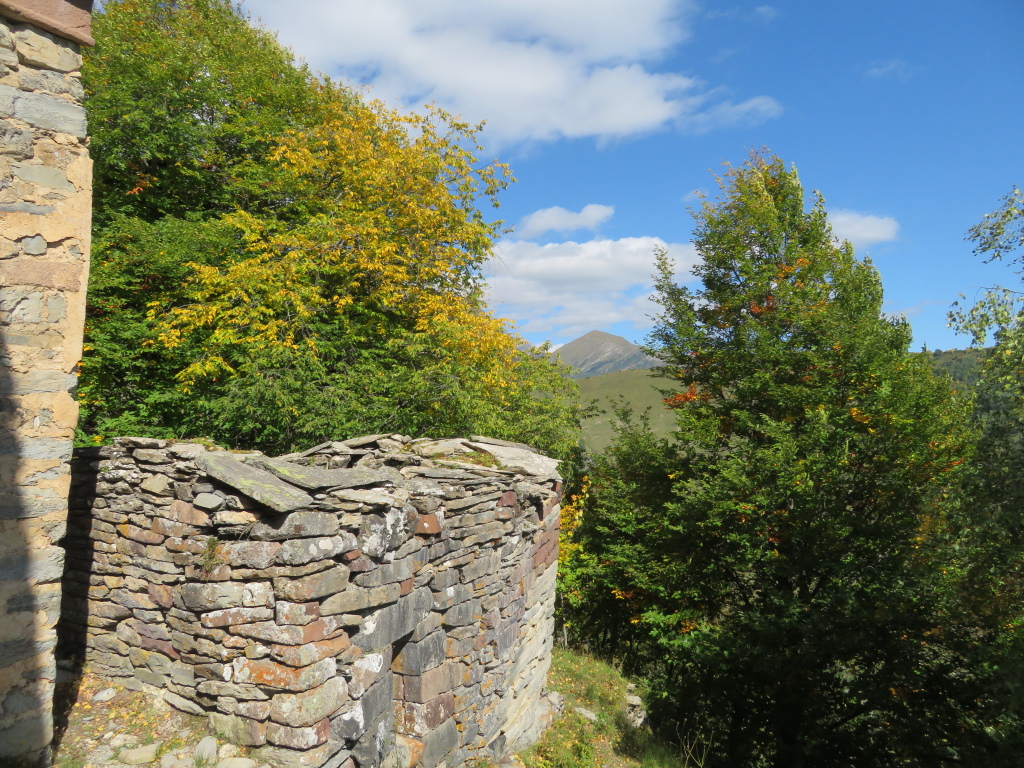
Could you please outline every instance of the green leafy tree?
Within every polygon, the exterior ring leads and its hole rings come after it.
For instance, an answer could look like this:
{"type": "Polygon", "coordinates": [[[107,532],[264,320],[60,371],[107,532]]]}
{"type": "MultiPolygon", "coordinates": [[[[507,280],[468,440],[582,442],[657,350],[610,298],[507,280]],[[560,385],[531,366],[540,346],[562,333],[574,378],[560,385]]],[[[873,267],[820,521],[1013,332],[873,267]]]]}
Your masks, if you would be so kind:
{"type": "MultiPolygon", "coordinates": [[[[1000,613],[1009,616],[1007,623],[1024,624],[1024,555],[1024,482],[1019,471],[1024,462],[1024,295],[1018,286],[1012,288],[996,286],[986,290],[982,298],[969,308],[956,303],[950,313],[951,326],[970,336],[977,347],[994,338],[995,346],[977,351],[979,358],[975,422],[981,434],[967,491],[973,527],[979,542],[971,570],[975,580],[996,585],[983,592],[1000,613]]],[[[987,262],[1001,261],[1013,264],[1018,274],[1024,274],[1024,197],[1017,187],[1001,200],[999,207],[966,233],[974,245],[974,253],[987,262]]],[[[1017,637],[1007,636],[1003,655],[991,662],[1003,670],[1006,696],[1016,712],[1024,708],[1024,689],[1020,668],[1012,663],[1022,656],[1017,637]]]]}
{"type": "Polygon", "coordinates": [[[227,444],[281,450],[355,433],[398,432],[436,435],[478,433],[519,440],[568,456],[575,444],[579,409],[575,387],[546,356],[521,352],[505,321],[492,317],[483,304],[480,271],[502,222],[488,220],[477,207],[479,199],[494,203],[511,176],[503,163],[479,164],[474,128],[438,110],[426,116],[405,116],[309,73],[265,31],[252,27],[228,0],[117,0],[106,3],[95,25],[97,42],[84,67],[97,166],[97,224],[80,395],[84,410],[83,431],[95,440],[114,433],[210,437],[227,444]]]}
{"type": "Polygon", "coordinates": [[[721,178],[722,199],[705,203],[696,216],[699,291],[680,286],[665,255],[659,256],[656,299],[663,309],[649,346],[677,387],[665,402],[677,411],[676,439],[656,440],[642,424],[625,424],[615,446],[594,466],[565,587],[577,627],[601,648],[650,678],[652,714],[668,731],[698,726],[713,736],[709,764],[725,766],[917,766],[964,762],[999,741],[980,726],[991,713],[991,683],[971,649],[991,639],[999,620],[971,604],[966,554],[957,545],[967,542],[957,495],[974,436],[966,425],[970,403],[933,375],[926,360],[907,351],[911,333],[905,321],[884,315],[878,271],[833,236],[820,195],[807,207],[797,174],[776,157],[757,156],[721,178]]]}

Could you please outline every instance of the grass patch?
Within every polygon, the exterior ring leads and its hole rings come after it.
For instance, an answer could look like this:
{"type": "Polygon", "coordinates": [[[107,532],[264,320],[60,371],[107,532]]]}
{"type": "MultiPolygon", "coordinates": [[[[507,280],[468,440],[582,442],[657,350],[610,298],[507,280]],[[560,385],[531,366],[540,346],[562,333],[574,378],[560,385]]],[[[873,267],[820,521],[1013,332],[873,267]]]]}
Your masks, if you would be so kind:
{"type": "Polygon", "coordinates": [[[659,739],[647,727],[635,728],[626,719],[627,681],[614,666],[575,651],[554,648],[548,687],[561,693],[566,697],[566,708],[561,718],[552,725],[538,744],[519,756],[526,768],[699,768],[704,761],[700,744],[682,748],[659,739]]]}

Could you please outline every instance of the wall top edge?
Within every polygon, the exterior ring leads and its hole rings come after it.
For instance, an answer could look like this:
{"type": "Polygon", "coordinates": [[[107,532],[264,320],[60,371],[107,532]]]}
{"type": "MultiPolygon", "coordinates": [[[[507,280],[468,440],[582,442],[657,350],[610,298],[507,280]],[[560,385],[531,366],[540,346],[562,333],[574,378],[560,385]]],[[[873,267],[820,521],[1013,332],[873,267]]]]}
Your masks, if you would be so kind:
{"type": "Polygon", "coordinates": [[[92,46],[96,43],[91,35],[91,15],[93,0],[0,0],[0,15],[16,21],[31,23],[49,32],[82,45],[92,46]]]}

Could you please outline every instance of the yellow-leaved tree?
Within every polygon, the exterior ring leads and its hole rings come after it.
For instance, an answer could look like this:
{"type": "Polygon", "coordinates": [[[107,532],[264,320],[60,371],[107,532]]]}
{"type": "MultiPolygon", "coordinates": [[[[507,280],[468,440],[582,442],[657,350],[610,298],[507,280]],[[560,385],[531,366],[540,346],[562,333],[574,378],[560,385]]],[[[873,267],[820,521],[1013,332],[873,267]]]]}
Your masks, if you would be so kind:
{"type": "Polygon", "coordinates": [[[564,455],[575,445],[578,410],[575,387],[544,354],[520,351],[522,340],[509,332],[506,322],[491,315],[482,302],[480,271],[502,222],[487,221],[475,204],[480,195],[492,201],[511,177],[505,164],[477,165],[474,128],[437,109],[425,116],[402,114],[327,83],[322,90],[321,120],[310,127],[288,131],[271,157],[276,167],[265,183],[274,188],[275,205],[229,213],[221,220],[237,232],[241,246],[224,264],[194,264],[184,303],[153,302],[151,310],[163,347],[197,349],[176,377],[181,388],[210,403],[219,432],[232,443],[282,448],[368,430],[437,435],[478,433],[530,442],[564,455]]]}

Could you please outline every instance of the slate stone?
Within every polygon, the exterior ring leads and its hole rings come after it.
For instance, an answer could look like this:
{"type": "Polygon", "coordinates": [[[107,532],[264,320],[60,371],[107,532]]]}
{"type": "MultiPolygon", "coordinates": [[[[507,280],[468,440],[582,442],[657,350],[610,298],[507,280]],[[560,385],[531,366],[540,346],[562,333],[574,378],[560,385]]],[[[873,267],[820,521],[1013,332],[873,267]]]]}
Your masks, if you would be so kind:
{"type": "Polygon", "coordinates": [[[408,642],[395,657],[392,668],[397,672],[409,675],[419,675],[443,663],[446,657],[445,648],[446,635],[443,631],[439,630],[432,633],[419,642],[408,642]]]}
{"type": "Polygon", "coordinates": [[[306,727],[313,726],[334,713],[348,701],[347,687],[344,678],[334,677],[323,685],[305,692],[294,694],[276,694],[271,701],[270,719],[277,723],[293,727],[306,727]]]}
{"type": "Polygon", "coordinates": [[[243,583],[189,583],[182,586],[180,592],[184,604],[190,610],[201,612],[238,607],[243,604],[244,588],[243,583]]]}
{"type": "Polygon", "coordinates": [[[321,685],[331,678],[335,676],[336,664],[334,658],[326,658],[312,665],[302,668],[293,668],[267,660],[256,660],[237,658],[233,661],[234,671],[234,680],[238,683],[248,683],[256,686],[281,689],[296,692],[306,691],[321,685]]]}
{"type": "Polygon", "coordinates": [[[392,709],[393,693],[393,674],[387,671],[378,681],[365,691],[358,701],[332,722],[332,737],[337,740],[351,741],[365,735],[367,725],[372,724],[392,709]]]}
{"type": "Polygon", "coordinates": [[[462,671],[466,668],[460,663],[452,661],[427,671],[420,675],[408,675],[404,677],[404,696],[406,701],[421,703],[426,703],[445,693],[450,692],[461,684],[462,671]]]}
{"type": "Polygon", "coordinates": [[[290,580],[280,579],[275,580],[274,587],[275,593],[281,598],[294,602],[304,602],[321,598],[341,592],[348,585],[349,577],[349,571],[347,567],[340,565],[299,579],[290,580]]]}
{"type": "Polygon", "coordinates": [[[212,493],[200,493],[193,499],[192,503],[195,507],[210,511],[218,511],[226,504],[223,498],[212,493]]]}
{"type": "Polygon", "coordinates": [[[305,750],[325,743],[330,735],[330,721],[325,719],[313,727],[293,728],[272,722],[267,724],[267,739],[270,743],[299,750],[305,750]]]}
{"type": "Polygon", "coordinates": [[[218,549],[220,555],[232,566],[259,569],[269,568],[274,562],[282,545],[276,542],[262,541],[221,542],[218,549]]]}
{"type": "Polygon", "coordinates": [[[403,703],[398,715],[398,727],[402,732],[422,737],[428,734],[453,715],[455,711],[454,695],[450,693],[445,693],[425,703],[407,702],[403,703]]]}
{"type": "Polygon", "coordinates": [[[419,764],[421,768],[433,768],[445,757],[459,745],[460,736],[454,716],[424,737],[424,750],[419,764]]]}
{"type": "Polygon", "coordinates": [[[254,457],[247,460],[247,463],[259,466],[267,470],[288,483],[309,490],[317,490],[329,488],[349,488],[382,484],[387,482],[400,483],[405,480],[397,469],[389,467],[374,469],[359,467],[348,469],[327,469],[317,466],[308,466],[281,459],[254,457]]]}
{"type": "Polygon", "coordinates": [[[192,715],[205,715],[207,712],[194,701],[190,701],[183,696],[180,696],[172,691],[164,690],[164,699],[172,707],[176,710],[192,715]]]}
{"type": "Polygon", "coordinates": [[[253,527],[249,537],[256,540],[282,541],[288,539],[308,537],[332,536],[340,531],[340,524],[335,513],[305,510],[269,520],[256,523],[253,527]]]}
{"type": "Polygon", "coordinates": [[[211,452],[197,458],[196,462],[205,473],[278,512],[288,512],[311,505],[313,498],[272,474],[244,463],[227,452],[211,452]]]}
{"type": "Polygon", "coordinates": [[[302,565],[307,563],[334,557],[343,553],[357,548],[358,543],[354,535],[347,533],[341,535],[330,537],[295,539],[286,541],[277,555],[277,562],[292,565],[302,565]]]}
{"type": "Polygon", "coordinates": [[[321,606],[321,614],[328,615],[351,613],[368,608],[395,602],[400,596],[400,584],[389,584],[380,587],[372,588],[363,588],[352,586],[325,599],[321,606]]]}
{"type": "Polygon", "coordinates": [[[380,648],[412,632],[423,618],[430,612],[433,602],[432,594],[429,588],[421,587],[393,604],[384,607],[365,619],[360,631],[353,639],[353,644],[365,651],[380,648]]]}
{"type": "Polygon", "coordinates": [[[14,98],[14,116],[35,127],[72,134],[78,138],[83,139],[87,137],[86,114],[82,106],[46,94],[31,92],[21,92],[14,98]]]}
{"type": "Polygon", "coordinates": [[[223,735],[229,743],[247,746],[259,746],[265,744],[267,740],[267,724],[244,717],[220,713],[213,712],[209,714],[210,725],[216,732],[223,735]]]}

